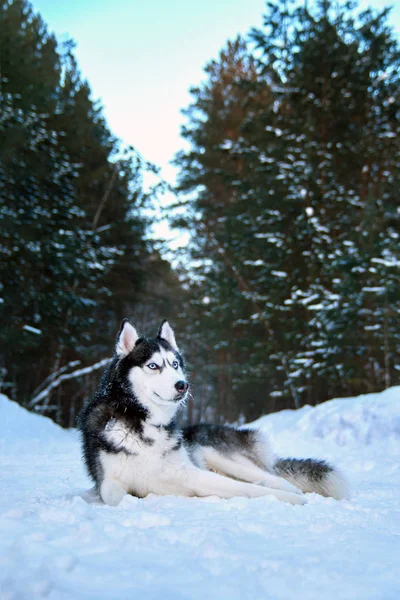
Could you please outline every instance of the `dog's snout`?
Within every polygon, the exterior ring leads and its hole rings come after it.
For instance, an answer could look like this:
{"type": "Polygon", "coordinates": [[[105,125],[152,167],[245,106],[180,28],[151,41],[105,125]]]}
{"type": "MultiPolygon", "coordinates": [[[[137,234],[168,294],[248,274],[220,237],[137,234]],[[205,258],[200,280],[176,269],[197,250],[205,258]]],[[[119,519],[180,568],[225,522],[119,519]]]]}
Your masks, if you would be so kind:
{"type": "Polygon", "coordinates": [[[176,390],[180,393],[183,393],[187,391],[188,387],[188,385],[185,381],[181,380],[182,381],[178,381],[175,385],[176,390]]]}

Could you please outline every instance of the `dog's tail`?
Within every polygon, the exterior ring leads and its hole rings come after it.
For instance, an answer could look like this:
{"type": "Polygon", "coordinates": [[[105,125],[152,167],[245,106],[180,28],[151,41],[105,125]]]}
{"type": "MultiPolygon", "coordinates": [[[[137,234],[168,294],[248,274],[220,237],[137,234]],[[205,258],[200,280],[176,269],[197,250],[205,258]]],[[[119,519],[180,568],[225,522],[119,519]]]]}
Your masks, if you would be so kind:
{"type": "Polygon", "coordinates": [[[342,473],[328,463],[322,460],[310,459],[278,458],[273,467],[275,474],[285,479],[305,493],[310,492],[315,492],[323,496],[332,497],[338,500],[349,497],[349,488],[347,480],[342,473]]]}

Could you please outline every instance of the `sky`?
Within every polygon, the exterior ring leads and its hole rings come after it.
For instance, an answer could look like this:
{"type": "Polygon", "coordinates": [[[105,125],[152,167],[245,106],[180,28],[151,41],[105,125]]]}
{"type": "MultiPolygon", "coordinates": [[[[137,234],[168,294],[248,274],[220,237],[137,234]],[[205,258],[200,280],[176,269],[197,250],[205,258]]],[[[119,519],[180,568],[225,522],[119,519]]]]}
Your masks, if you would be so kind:
{"type": "MultiPolygon", "coordinates": [[[[95,98],[102,99],[105,116],[113,132],[126,143],[135,146],[146,159],[162,167],[164,176],[168,179],[173,180],[174,169],[167,164],[184,144],[179,135],[181,125],[185,120],[180,111],[190,103],[189,88],[202,80],[204,64],[217,56],[227,39],[232,39],[239,33],[246,34],[252,26],[260,27],[266,0],[119,0],[33,0],[33,4],[60,40],[71,38],[77,43],[76,54],[82,73],[89,81],[95,98]]],[[[400,2],[395,0],[391,4],[397,4],[392,13],[391,22],[400,34],[400,2]]],[[[362,1],[360,7],[384,8],[389,2],[383,0],[362,1]]]]}
{"type": "Polygon", "coordinates": [[[264,0],[203,0],[201,2],[190,0],[84,0],[63,2],[59,0],[34,0],[34,4],[50,28],[62,39],[73,38],[77,44],[76,53],[80,68],[89,81],[95,98],[100,98],[104,106],[104,113],[111,128],[123,141],[136,147],[146,159],[165,167],[182,145],[179,137],[180,125],[184,120],[179,110],[190,103],[189,87],[199,83],[202,77],[202,70],[208,60],[217,56],[226,39],[235,37],[239,32],[246,33],[251,26],[261,25],[264,0]]]}
{"type": "MultiPolygon", "coordinates": [[[[133,145],[145,159],[161,167],[162,177],[171,183],[175,182],[176,169],[169,164],[176,152],[186,146],[180,135],[180,127],[186,122],[181,110],[191,102],[190,87],[198,85],[204,77],[203,69],[211,59],[216,58],[228,39],[234,39],[239,33],[245,36],[251,28],[261,26],[266,0],[31,0],[49,27],[61,42],[71,38],[76,42],[76,56],[83,75],[89,82],[95,99],[101,99],[105,117],[113,133],[127,145],[133,145]]],[[[171,232],[165,219],[159,224],[156,217],[153,228],[155,237],[169,240],[171,247],[185,245],[187,237],[171,232]]],[[[400,34],[400,0],[395,0],[390,22],[400,34]]],[[[387,0],[361,0],[360,7],[382,8],[388,5],[387,0]]],[[[160,200],[164,206],[174,199],[167,195],[160,200]]]]}

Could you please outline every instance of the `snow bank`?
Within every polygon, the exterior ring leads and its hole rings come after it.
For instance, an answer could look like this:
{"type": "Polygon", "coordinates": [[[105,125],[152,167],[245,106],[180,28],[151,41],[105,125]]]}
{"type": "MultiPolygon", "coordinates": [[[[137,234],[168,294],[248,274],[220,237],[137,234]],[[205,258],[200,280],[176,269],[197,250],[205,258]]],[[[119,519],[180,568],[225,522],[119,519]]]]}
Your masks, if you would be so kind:
{"type": "Polygon", "coordinates": [[[373,393],[351,398],[333,399],[315,407],[306,406],[298,410],[288,410],[262,417],[248,426],[262,428],[271,433],[272,437],[290,432],[290,435],[310,440],[322,440],[342,446],[367,445],[390,440],[400,440],[400,385],[386,390],[380,393],[373,393]]]}
{"type": "Polygon", "coordinates": [[[4,395],[0,393],[0,440],[6,448],[13,444],[17,444],[36,441],[44,444],[57,442],[65,440],[70,434],[55,423],[50,419],[41,415],[30,412],[4,395]]]}

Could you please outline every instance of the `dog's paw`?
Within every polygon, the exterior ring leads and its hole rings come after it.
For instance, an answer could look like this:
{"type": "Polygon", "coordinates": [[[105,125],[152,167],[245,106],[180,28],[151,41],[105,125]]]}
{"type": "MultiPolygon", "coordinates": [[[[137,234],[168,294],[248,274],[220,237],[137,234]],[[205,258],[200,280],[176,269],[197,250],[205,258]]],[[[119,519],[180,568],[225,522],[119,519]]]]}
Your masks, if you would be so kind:
{"type": "Polygon", "coordinates": [[[280,482],[278,490],[279,489],[295,494],[302,494],[302,491],[289,482],[285,480],[284,479],[282,485],[280,482]]]}
{"type": "Polygon", "coordinates": [[[104,480],[100,487],[100,494],[101,498],[105,504],[112,506],[116,506],[120,503],[122,499],[126,494],[125,490],[122,487],[117,481],[111,480],[104,480]]]}
{"type": "Polygon", "coordinates": [[[293,505],[303,505],[307,503],[305,496],[296,493],[296,494],[288,492],[277,490],[276,493],[276,497],[281,501],[289,503],[293,505]]]}
{"type": "Polygon", "coordinates": [[[263,486],[274,489],[286,491],[295,494],[302,494],[302,491],[286,480],[280,477],[270,475],[266,480],[259,483],[263,486]]]}

